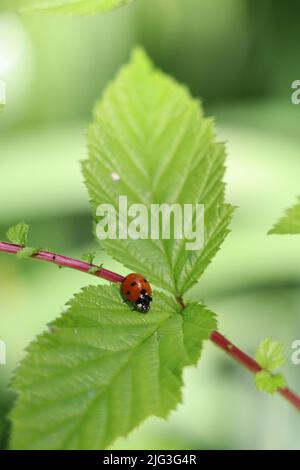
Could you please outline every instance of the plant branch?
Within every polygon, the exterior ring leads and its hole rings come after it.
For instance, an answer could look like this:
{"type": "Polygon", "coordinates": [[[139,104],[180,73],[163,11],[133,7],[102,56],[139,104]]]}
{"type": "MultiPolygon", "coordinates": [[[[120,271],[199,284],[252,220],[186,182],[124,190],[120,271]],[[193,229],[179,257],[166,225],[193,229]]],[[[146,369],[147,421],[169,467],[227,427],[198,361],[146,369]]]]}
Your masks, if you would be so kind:
{"type": "MultiPolygon", "coordinates": [[[[52,263],[59,266],[72,268],[104,279],[110,282],[119,283],[123,281],[124,277],[116,273],[100,267],[99,269],[95,271],[96,265],[72,258],[60,255],[52,252],[44,251],[40,251],[30,256],[33,258],[52,263]]],[[[253,373],[256,373],[263,370],[255,360],[238,348],[221,334],[217,331],[213,331],[210,338],[212,342],[227,353],[231,357],[253,373]]],[[[300,397],[293,392],[288,387],[278,389],[278,393],[284,397],[288,401],[300,412],[300,397]]],[[[0,242],[0,252],[12,254],[16,254],[24,248],[23,246],[5,242],[0,242]]],[[[177,302],[184,308],[184,304],[181,298],[176,298],[177,302]]]]}
{"type": "MultiPolygon", "coordinates": [[[[231,357],[253,373],[261,372],[263,369],[254,359],[235,346],[221,334],[217,331],[213,331],[210,338],[212,342],[225,351],[231,357]]],[[[282,395],[286,399],[300,412],[300,397],[298,396],[292,391],[288,387],[278,389],[278,393],[282,395]]]]}
{"type": "MultiPolygon", "coordinates": [[[[30,256],[33,258],[52,263],[62,267],[67,267],[91,274],[92,275],[99,277],[111,282],[122,282],[123,276],[108,270],[100,267],[95,273],[94,270],[97,266],[83,261],[60,255],[52,252],[44,251],[40,251],[30,256]],[[88,272],[92,270],[92,272],[88,272]]],[[[12,254],[16,254],[24,248],[23,246],[4,242],[0,242],[0,252],[3,252],[12,254]]]]}

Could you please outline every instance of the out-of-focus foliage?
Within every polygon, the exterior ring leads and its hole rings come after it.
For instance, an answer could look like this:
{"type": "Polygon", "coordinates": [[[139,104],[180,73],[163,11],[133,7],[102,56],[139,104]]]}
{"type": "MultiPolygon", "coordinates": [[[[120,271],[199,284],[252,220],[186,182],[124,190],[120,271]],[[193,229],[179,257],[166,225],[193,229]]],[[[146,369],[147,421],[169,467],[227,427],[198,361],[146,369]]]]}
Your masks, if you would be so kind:
{"type": "Polygon", "coordinates": [[[273,227],[269,232],[269,234],[300,234],[300,197],[298,203],[286,210],[285,214],[273,227]]]}
{"type": "Polygon", "coordinates": [[[31,12],[57,13],[79,15],[85,15],[106,12],[130,3],[132,0],[12,0],[12,4],[9,5],[20,9],[20,11],[31,12]]]}

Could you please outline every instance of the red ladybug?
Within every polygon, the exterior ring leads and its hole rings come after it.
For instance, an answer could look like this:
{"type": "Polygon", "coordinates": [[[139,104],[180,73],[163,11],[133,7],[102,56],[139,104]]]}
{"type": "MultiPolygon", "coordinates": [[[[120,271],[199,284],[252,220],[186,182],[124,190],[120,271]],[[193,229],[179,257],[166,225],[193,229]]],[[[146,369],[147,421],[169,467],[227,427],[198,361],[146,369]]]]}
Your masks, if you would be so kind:
{"type": "Polygon", "coordinates": [[[124,301],[129,301],[133,303],[136,310],[142,313],[146,313],[149,311],[152,299],[151,295],[152,291],[149,282],[145,279],[143,275],[138,273],[131,273],[125,277],[122,283],[121,290],[122,288],[122,293],[126,300],[124,301]]]}

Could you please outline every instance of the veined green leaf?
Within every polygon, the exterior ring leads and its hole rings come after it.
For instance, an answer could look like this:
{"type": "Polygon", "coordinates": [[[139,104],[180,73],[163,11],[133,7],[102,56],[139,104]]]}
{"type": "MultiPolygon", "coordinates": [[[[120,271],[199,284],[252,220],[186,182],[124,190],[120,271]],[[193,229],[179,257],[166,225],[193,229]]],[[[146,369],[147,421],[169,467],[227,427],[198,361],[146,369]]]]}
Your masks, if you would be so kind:
{"type": "Polygon", "coordinates": [[[166,295],[156,292],[150,313],[146,315],[131,310],[122,301],[118,286],[91,286],[82,290],[69,304],[69,310],[51,325],[50,332],[42,334],[29,346],[26,357],[18,368],[12,386],[18,395],[17,403],[12,413],[13,429],[11,447],[17,449],[97,449],[106,447],[116,438],[127,434],[149,415],[164,417],[181,401],[182,370],[184,366],[196,363],[200,354],[203,340],[207,339],[216,325],[214,315],[199,304],[192,304],[183,311],[179,305],[166,295]]]}
{"type": "Polygon", "coordinates": [[[278,389],[283,388],[286,386],[286,382],[282,374],[278,374],[272,375],[269,371],[263,370],[255,374],[255,383],[258,391],[264,391],[270,394],[274,394],[278,389]]]}
{"type": "Polygon", "coordinates": [[[263,369],[263,370],[255,374],[254,378],[256,386],[259,391],[264,391],[271,394],[275,393],[280,388],[284,388],[286,384],[282,374],[277,374],[271,373],[283,365],[285,361],[283,345],[280,343],[267,338],[261,342],[261,343],[257,349],[256,354],[256,359],[258,363],[263,369]]]}
{"type": "Polygon", "coordinates": [[[20,223],[16,225],[11,227],[7,232],[7,237],[10,242],[24,246],[27,242],[29,230],[29,226],[23,223],[20,223]]]}
{"type": "Polygon", "coordinates": [[[39,11],[47,13],[56,13],[80,15],[86,15],[100,12],[103,13],[120,7],[133,1],[134,0],[19,0],[16,5],[25,11],[39,11]]]}
{"type": "Polygon", "coordinates": [[[300,234],[300,196],[297,203],[286,211],[285,215],[278,221],[268,233],[271,234],[300,234]]]}
{"type": "Polygon", "coordinates": [[[263,340],[257,349],[256,354],[256,359],[258,363],[262,368],[270,371],[274,371],[280,367],[285,363],[285,359],[283,347],[281,343],[274,341],[269,338],[265,338],[267,339],[263,340]]]}
{"type": "Polygon", "coordinates": [[[204,117],[199,102],[191,97],[187,89],[153,67],[143,51],[135,50],[130,65],[123,68],[115,80],[106,90],[94,113],[94,121],[89,130],[89,159],[82,165],[94,212],[101,203],[110,203],[118,212],[119,196],[127,196],[129,205],[142,202],[150,211],[150,204],[194,204],[205,204],[205,247],[200,250],[190,251],[186,249],[186,239],[175,240],[173,235],[171,239],[101,240],[101,246],[106,252],[134,271],[141,272],[154,284],[180,296],[194,285],[216,253],[227,234],[233,208],[224,202],[224,185],[223,181],[225,153],[223,145],[215,142],[213,120],[204,117]]]}

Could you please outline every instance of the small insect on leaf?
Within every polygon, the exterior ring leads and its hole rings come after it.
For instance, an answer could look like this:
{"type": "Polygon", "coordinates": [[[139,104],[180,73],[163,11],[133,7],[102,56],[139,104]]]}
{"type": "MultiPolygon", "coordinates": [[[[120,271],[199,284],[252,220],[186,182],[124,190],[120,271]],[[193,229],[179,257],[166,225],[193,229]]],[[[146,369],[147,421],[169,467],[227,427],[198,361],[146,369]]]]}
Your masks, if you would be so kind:
{"type": "MultiPolygon", "coordinates": [[[[164,418],[182,401],[183,372],[184,366],[196,365],[201,355],[203,344],[217,327],[215,315],[202,304],[194,303],[186,306],[174,299],[180,297],[196,283],[218,250],[228,232],[233,208],[226,204],[224,194],[225,148],[215,140],[212,120],[204,117],[198,101],[192,98],[186,89],[155,68],[144,52],[137,49],[129,63],[106,90],[96,109],[89,133],[89,159],[82,165],[95,216],[100,204],[110,201],[119,217],[119,197],[126,194],[129,204],[154,204],[158,201],[167,201],[183,205],[192,202],[206,205],[205,222],[205,247],[192,252],[185,250],[185,241],[172,236],[168,239],[101,239],[101,248],[133,272],[133,279],[127,278],[128,285],[87,286],[68,303],[68,310],[52,324],[57,330],[55,334],[47,332],[39,336],[30,346],[14,377],[12,387],[18,398],[11,414],[12,432],[10,443],[11,449],[101,449],[110,446],[117,437],[125,436],[149,416],[164,418]],[[151,302],[152,290],[149,281],[161,289],[153,292],[153,301],[149,315],[134,313],[122,300],[130,300],[142,314],[147,312],[151,302]]],[[[85,268],[98,269],[93,264],[85,268]]]]}
{"type": "Polygon", "coordinates": [[[149,283],[142,274],[136,273],[131,273],[125,277],[122,283],[121,290],[124,298],[129,301],[133,303],[134,309],[142,313],[147,313],[150,309],[151,304],[152,300],[152,291],[151,287],[149,283]]]}
{"type": "Polygon", "coordinates": [[[101,449],[110,445],[117,437],[125,436],[149,416],[165,417],[182,401],[183,367],[198,363],[204,342],[216,327],[215,316],[199,303],[187,307],[185,314],[181,312],[181,307],[169,296],[160,292],[155,292],[155,302],[151,308],[151,315],[135,315],[120,300],[119,286],[90,286],[85,288],[68,303],[68,311],[51,324],[51,330],[41,335],[31,344],[14,377],[12,387],[18,395],[17,402],[11,415],[13,426],[11,449],[101,449]]]}
{"type": "Polygon", "coordinates": [[[19,223],[16,225],[11,227],[7,232],[7,237],[10,242],[24,246],[26,245],[28,237],[29,230],[29,226],[23,223],[19,223]]]}

